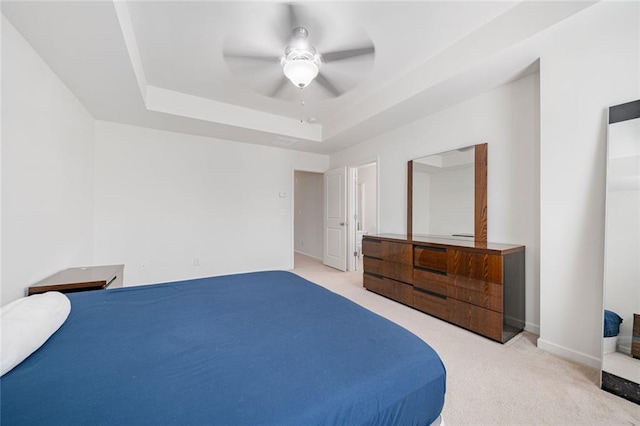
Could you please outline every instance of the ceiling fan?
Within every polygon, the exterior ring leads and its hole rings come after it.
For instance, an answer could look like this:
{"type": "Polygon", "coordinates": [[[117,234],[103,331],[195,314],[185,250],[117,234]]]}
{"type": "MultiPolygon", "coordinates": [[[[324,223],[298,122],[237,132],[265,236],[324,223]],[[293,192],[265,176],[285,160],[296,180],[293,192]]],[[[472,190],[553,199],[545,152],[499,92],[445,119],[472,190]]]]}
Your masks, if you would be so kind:
{"type": "Polygon", "coordinates": [[[267,75],[271,77],[265,81],[263,77],[260,87],[253,87],[259,92],[270,97],[285,99],[292,93],[291,87],[303,89],[311,85],[322,89],[322,97],[331,98],[340,96],[357,83],[361,75],[349,76],[349,69],[354,67],[354,60],[371,62],[375,55],[375,48],[370,40],[361,40],[355,46],[348,41],[340,48],[323,51],[319,51],[315,46],[322,42],[322,35],[328,29],[326,24],[318,23],[313,14],[304,14],[301,4],[283,4],[278,25],[279,38],[275,38],[282,44],[269,50],[283,52],[279,55],[267,54],[256,48],[239,49],[236,43],[227,43],[222,54],[230,69],[244,71],[244,74],[267,75]],[[314,25],[317,31],[311,35],[307,24],[314,25]],[[256,67],[256,62],[261,65],[256,67]]]}

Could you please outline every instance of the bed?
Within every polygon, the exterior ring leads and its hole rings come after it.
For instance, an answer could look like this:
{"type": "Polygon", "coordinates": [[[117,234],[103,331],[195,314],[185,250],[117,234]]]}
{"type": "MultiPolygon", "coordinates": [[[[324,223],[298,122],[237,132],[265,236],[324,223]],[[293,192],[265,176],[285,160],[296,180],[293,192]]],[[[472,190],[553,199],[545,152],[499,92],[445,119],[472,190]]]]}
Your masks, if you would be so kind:
{"type": "Polygon", "coordinates": [[[39,349],[0,379],[1,424],[122,424],[311,425],[402,424],[428,425],[438,419],[444,404],[446,374],[442,361],[433,349],[410,332],[348,300],[294,274],[280,270],[192,280],[170,283],[68,294],[72,310],[63,326],[39,349]]]}

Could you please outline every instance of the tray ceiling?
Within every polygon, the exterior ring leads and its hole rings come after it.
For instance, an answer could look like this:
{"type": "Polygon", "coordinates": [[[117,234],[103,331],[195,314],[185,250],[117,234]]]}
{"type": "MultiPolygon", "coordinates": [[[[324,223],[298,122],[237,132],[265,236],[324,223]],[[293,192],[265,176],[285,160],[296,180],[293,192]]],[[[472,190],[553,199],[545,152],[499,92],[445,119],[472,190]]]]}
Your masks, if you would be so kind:
{"type": "Polygon", "coordinates": [[[22,2],[2,1],[2,13],[28,41],[96,119],[118,122],[244,142],[265,144],[318,153],[334,152],[510,81],[532,70],[536,52],[517,48],[519,44],[548,27],[586,7],[591,3],[448,2],[321,2],[295,3],[302,12],[300,18],[311,34],[321,35],[318,50],[346,47],[370,39],[376,47],[374,63],[364,66],[356,59],[341,68],[326,63],[326,69],[335,79],[355,79],[355,86],[337,98],[320,97],[314,83],[301,91],[304,107],[298,99],[287,101],[264,96],[255,90],[261,79],[282,73],[278,64],[253,72],[249,66],[244,74],[230,69],[222,58],[225,45],[248,46],[278,56],[281,27],[282,3],[260,2],[178,2],[156,1],[132,2],[22,2]]]}

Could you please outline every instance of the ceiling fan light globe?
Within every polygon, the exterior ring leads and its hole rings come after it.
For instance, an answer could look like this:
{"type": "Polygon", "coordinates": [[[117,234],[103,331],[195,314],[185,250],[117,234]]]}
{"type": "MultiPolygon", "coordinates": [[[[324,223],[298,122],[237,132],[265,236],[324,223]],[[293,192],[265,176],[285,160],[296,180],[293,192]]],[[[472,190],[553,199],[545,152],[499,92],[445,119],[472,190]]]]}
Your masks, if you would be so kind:
{"type": "Polygon", "coordinates": [[[284,64],[283,71],[286,77],[295,85],[300,88],[304,88],[314,80],[318,74],[319,70],[318,66],[313,61],[305,59],[295,59],[284,64]]]}

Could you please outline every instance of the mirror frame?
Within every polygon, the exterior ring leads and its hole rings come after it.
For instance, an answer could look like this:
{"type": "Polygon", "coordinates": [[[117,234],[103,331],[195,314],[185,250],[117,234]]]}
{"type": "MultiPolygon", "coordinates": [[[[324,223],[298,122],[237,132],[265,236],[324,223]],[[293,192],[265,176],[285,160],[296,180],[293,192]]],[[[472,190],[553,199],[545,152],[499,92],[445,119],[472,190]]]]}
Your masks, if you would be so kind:
{"type": "MultiPolygon", "coordinates": [[[[475,156],[474,171],[475,178],[474,187],[474,242],[487,243],[487,183],[488,161],[488,143],[483,143],[474,145],[475,156]]],[[[407,237],[412,240],[413,230],[413,160],[409,160],[407,166],[408,175],[407,184],[407,237]]],[[[436,153],[431,155],[438,155],[436,153]]]]}
{"type": "MultiPolygon", "coordinates": [[[[608,372],[604,368],[604,345],[603,328],[600,331],[601,350],[600,369],[600,388],[606,391],[640,405],[640,384],[608,372]]],[[[610,144],[609,125],[630,120],[640,119],[640,100],[637,100],[613,106],[608,108],[606,153],[605,161],[606,167],[605,181],[608,186],[609,172],[609,156],[610,144]]],[[[604,253],[602,313],[601,324],[604,328],[604,313],[607,303],[607,276],[606,272],[607,232],[607,188],[605,188],[605,211],[604,234],[604,253]]]]}

